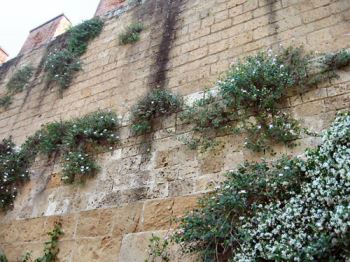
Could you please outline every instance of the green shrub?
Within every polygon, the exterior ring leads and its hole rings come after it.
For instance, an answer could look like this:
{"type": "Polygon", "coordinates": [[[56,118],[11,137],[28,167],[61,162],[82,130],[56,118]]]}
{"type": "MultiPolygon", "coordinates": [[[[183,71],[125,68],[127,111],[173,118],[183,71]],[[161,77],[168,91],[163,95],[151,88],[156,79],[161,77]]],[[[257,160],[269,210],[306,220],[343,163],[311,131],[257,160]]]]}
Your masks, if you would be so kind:
{"type": "Polygon", "coordinates": [[[271,143],[280,143],[290,146],[295,146],[294,141],[301,136],[302,129],[300,124],[287,113],[282,112],[288,93],[294,89],[301,93],[317,83],[337,77],[335,70],[350,63],[350,54],[346,51],[324,57],[319,65],[315,65],[311,55],[305,54],[301,48],[286,48],[275,54],[271,51],[258,53],[234,64],[222,79],[218,81],[219,94],[215,97],[210,96],[197,102],[192,106],[187,108],[181,116],[183,120],[195,124],[194,130],[202,135],[198,140],[205,140],[204,138],[214,139],[217,132],[241,133],[242,132],[247,134],[245,146],[255,151],[271,151],[271,143]]]}
{"type": "Polygon", "coordinates": [[[6,95],[2,97],[0,97],[0,107],[4,108],[5,109],[6,109],[11,105],[12,101],[12,96],[7,94],[8,95],[6,95]]]}
{"type": "Polygon", "coordinates": [[[6,109],[11,105],[13,98],[14,95],[23,91],[23,90],[28,83],[33,74],[33,67],[30,65],[26,65],[14,73],[14,74],[6,85],[7,93],[2,97],[0,97],[0,107],[6,109]]]}
{"type": "Polygon", "coordinates": [[[127,1],[128,5],[137,5],[142,3],[142,0],[129,0],[127,1]]]}
{"type": "Polygon", "coordinates": [[[143,98],[137,104],[133,109],[132,114],[132,130],[137,134],[143,134],[151,131],[152,127],[152,120],[158,117],[169,115],[176,112],[181,109],[182,102],[180,98],[166,90],[158,89],[154,89],[143,98]]]}
{"type": "Polygon", "coordinates": [[[68,32],[68,34],[67,49],[71,52],[77,56],[81,56],[82,55],[86,52],[88,44],[91,40],[95,38],[101,33],[103,26],[103,21],[99,18],[93,18],[89,20],[87,20],[78,25],[71,28],[68,32]]]}
{"type": "Polygon", "coordinates": [[[74,180],[76,175],[88,176],[92,176],[96,174],[99,168],[91,157],[91,156],[83,151],[78,151],[76,152],[69,152],[65,154],[64,158],[63,173],[62,180],[66,183],[72,183],[74,180]]]}
{"type": "Polygon", "coordinates": [[[9,81],[6,86],[8,93],[12,94],[16,94],[17,93],[22,92],[25,86],[33,75],[33,68],[31,65],[27,65],[25,66],[24,66],[20,69],[13,75],[9,81]]]}
{"type": "Polygon", "coordinates": [[[214,261],[217,256],[223,257],[239,244],[239,234],[238,229],[242,224],[246,218],[251,216],[259,206],[265,204],[282,199],[288,199],[296,192],[300,192],[300,186],[304,179],[303,173],[299,167],[299,159],[291,159],[284,157],[271,164],[266,162],[256,163],[245,162],[238,170],[226,174],[227,180],[218,187],[216,191],[201,199],[199,203],[199,209],[195,210],[181,220],[180,228],[175,235],[175,240],[183,246],[185,252],[199,252],[203,255],[204,261],[214,261]]]}
{"type": "Polygon", "coordinates": [[[350,53],[346,50],[341,50],[340,52],[332,54],[328,54],[324,56],[322,63],[326,65],[325,71],[326,70],[333,70],[342,68],[347,66],[350,65],[350,53]]]}
{"type": "Polygon", "coordinates": [[[350,177],[350,113],[345,113],[338,116],[328,130],[324,133],[321,145],[315,149],[306,151],[304,158],[290,158],[284,157],[270,164],[266,162],[256,163],[247,162],[237,170],[227,173],[227,180],[220,184],[215,191],[200,200],[198,209],[192,211],[180,220],[180,224],[173,237],[176,242],[180,244],[184,252],[199,253],[205,261],[345,261],[349,256],[350,203],[349,199],[350,189],[349,185],[350,177]]]}
{"type": "Polygon", "coordinates": [[[60,156],[63,163],[62,180],[66,183],[73,183],[77,174],[82,179],[96,174],[99,168],[95,162],[94,155],[101,150],[108,150],[119,141],[118,130],[119,127],[117,115],[115,113],[107,111],[97,111],[81,118],[70,121],[58,122],[51,123],[44,126],[32,136],[28,137],[19,150],[15,146],[11,140],[4,140],[0,146],[0,209],[4,209],[11,208],[18,191],[19,186],[29,179],[29,168],[38,154],[49,156],[60,156]]]}
{"type": "Polygon", "coordinates": [[[81,70],[81,62],[79,58],[82,55],[86,52],[88,44],[91,40],[98,36],[102,30],[103,26],[103,21],[98,18],[94,18],[85,21],[78,25],[71,28],[68,32],[67,47],[60,50],[56,50],[48,55],[45,64],[45,70],[47,73],[47,78],[49,82],[55,82],[59,84],[61,92],[69,86],[73,78],[75,72],[81,70]]]}
{"type": "Polygon", "coordinates": [[[119,41],[121,45],[125,45],[127,44],[134,43],[140,40],[140,33],[143,31],[144,27],[142,23],[136,23],[129,25],[124,32],[119,35],[119,41]]]}
{"type": "Polygon", "coordinates": [[[168,250],[169,241],[158,236],[152,234],[152,236],[149,240],[148,251],[148,258],[144,261],[147,262],[154,262],[158,261],[169,262],[170,258],[168,250]]]}
{"type": "Polygon", "coordinates": [[[63,49],[63,50],[52,53],[48,55],[45,65],[45,69],[47,73],[47,78],[49,82],[58,82],[61,91],[69,86],[73,78],[74,73],[81,70],[81,64],[79,58],[73,53],[67,49],[63,49]]]}
{"type": "Polygon", "coordinates": [[[25,159],[23,154],[17,149],[16,149],[14,144],[11,139],[4,139],[0,145],[0,209],[5,209],[11,207],[21,185],[29,179],[29,174],[28,170],[29,166],[27,159],[25,159]]]}
{"type": "Polygon", "coordinates": [[[0,253],[0,262],[8,262],[8,260],[6,256],[4,254],[0,253]]]}

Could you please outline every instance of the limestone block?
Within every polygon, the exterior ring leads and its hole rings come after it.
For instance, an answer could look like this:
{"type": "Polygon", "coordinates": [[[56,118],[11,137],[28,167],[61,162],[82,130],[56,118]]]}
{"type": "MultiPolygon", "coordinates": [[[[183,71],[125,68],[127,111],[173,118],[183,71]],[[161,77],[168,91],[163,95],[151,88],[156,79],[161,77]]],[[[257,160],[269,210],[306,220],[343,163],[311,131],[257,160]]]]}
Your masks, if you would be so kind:
{"type": "Polygon", "coordinates": [[[79,239],[79,237],[93,237],[110,235],[111,233],[114,214],[114,210],[110,209],[102,209],[98,210],[86,211],[80,213],[78,219],[78,223],[76,231],[76,235],[79,239]]]}
{"type": "Polygon", "coordinates": [[[178,179],[169,183],[169,196],[172,197],[187,195],[193,193],[194,189],[194,183],[193,179],[178,179]]]}
{"type": "Polygon", "coordinates": [[[108,194],[104,192],[98,192],[100,193],[95,192],[93,193],[84,195],[87,197],[85,198],[83,198],[75,199],[75,202],[79,201],[83,202],[82,201],[86,199],[86,207],[83,206],[85,205],[78,205],[78,210],[84,209],[86,208],[86,210],[90,210],[99,208],[101,206],[101,202],[105,197],[108,194]]]}
{"type": "Polygon", "coordinates": [[[156,200],[146,201],[144,205],[143,219],[142,219],[140,227],[142,231],[154,230],[158,229],[168,229],[171,225],[173,212],[172,210],[174,203],[174,199],[167,199],[163,200],[156,200]]]}
{"type": "Polygon", "coordinates": [[[149,180],[150,180],[150,172],[148,171],[139,171],[139,172],[127,174],[118,174],[114,177],[113,186],[113,191],[124,190],[132,188],[138,188],[143,187],[147,185],[149,180]]]}
{"type": "Polygon", "coordinates": [[[124,234],[137,232],[138,230],[139,225],[141,217],[142,207],[143,209],[143,204],[144,203],[140,202],[138,203],[134,203],[123,206],[125,207],[118,208],[115,210],[115,214],[114,216],[112,236],[115,237],[120,237],[124,235],[124,234]]]}
{"type": "Polygon", "coordinates": [[[202,174],[214,173],[219,172],[221,171],[224,165],[224,145],[222,144],[217,146],[211,150],[201,154],[199,157],[200,167],[202,174]]]}
{"type": "Polygon", "coordinates": [[[51,174],[49,182],[46,188],[54,188],[58,187],[62,185],[61,175],[59,174],[51,174]]]}
{"type": "MultiPolygon", "coordinates": [[[[59,252],[57,256],[57,260],[60,262],[71,262],[72,260],[73,253],[75,249],[75,242],[71,240],[69,241],[60,241],[58,246],[59,248],[59,252]]],[[[65,229],[64,232],[66,233],[65,229]]],[[[64,235],[63,237],[65,237],[64,235]]],[[[61,238],[62,240],[62,237],[61,238]]]]}
{"type": "Polygon", "coordinates": [[[326,111],[341,110],[347,109],[350,108],[350,93],[347,93],[345,94],[333,97],[327,98],[325,101],[325,105],[326,111]]]}
{"type": "Polygon", "coordinates": [[[194,196],[188,196],[173,198],[154,200],[146,201],[144,205],[143,219],[141,221],[140,230],[145,231],[153,230],[168,229],[174,226],[174,218],[180,217],[193,208],[197,206],[198,195],[194,196]]]}
{"type": "Polygon", "coordinates": [[[72,262],[85,262],[89,261],[110,262],[118,262],[118,256],[121,242],[121,238],[113,238],[107,235],[106,237],[82,239],[77,240],[75,245],[72,262]]]}
{"type": "Polygon", "coordinates": [[[44,215],[47,216],[58,215],[66,214],[70,206],[72,199],[70,198],[60,198],[55,201],[51,201],[49,202],[46,210],[44,215]]]}
{"type": "Polygon", "coordinates": [[[77,219],[78,215],[76,214],[68,214],[70,215],[60,216],[53,216],[47,217],[46,221],[45,222],[42,239],[46,239],[48,238],[47,233],[52,231],[54,229],[55,223],[60,223],[62,226],[62,230],[65,234],[60,237],[60,240],[70,240],[74,238],[77,223],[77,219]]]}
{"type": "Polygon", "coordinates": [[[317,100],[317,101],[306,103],[294,107],[292,111],[295,116],[296,117],[301,118],[307,116],[314,116],[319,114],[320,113],[324,112],[326,108],[323,101],[321,100],[317,100]]]}
{"type": "Polygon", "coordinates": [[[148,191],[148,187],[141,187],[137,188],[133,188],[124,190],[121,191],[121,203],[131,203],[142,200],[147,199],[148,191]]]}
{"type": "Polygon", "coordinates": [[[333,85],[327,88],[327,92],[329,96],[334,96],[342,94],[349,92],[350,88],[350,85],[347,81],[346,83],[333,85]]]}
{"type": "Polygon", "coordinates": [[[2,246],[2,248],[7,257],[9,262],[18,262],[26,253],[27,252],[31,252],[33,258],[35,258],[39,257],[43,255],[43,243],[39,242],[41,243],[17,243],[9,245],[6,245],[2,246]]]}
{"type": "Polygon", "coordinates": [[[166,232],[166,231],[158,231],[154,232],[144,232],[132,234],[128,234],[124,236],[122,242],[119,257],[119,262],[143,262],[148,258],[149,240],[152,236],[152,234],[154,234],[158,236],[164,236],[166,232]]]}
{"type": "Polygon", "coordinates": [[[102,197],[96,204],[98,207],[102,207],[115,206],[119,205],[123,202],[121,200],[122,194],[123,193],[119,190],[117,191],[112,191],[111,193],[105,194],[102,197]]]}
{"type": "Polygon", "coordinates": [[[194,192],[197,193],[201,193],[211,191],[215,189],[219,184],[220,182],[224,181],[225,177],[222,173],[217,173],[213,174],[209,174],[198,177],[194,182],[194,192]]]}
{"type": "MultiPolygon", "coordinates": [[[[125,235],[122,241],[119,258],[119,262],[140,262],[149,261],[162,262],[163,260],[159,257],[155,258],[155,257],[150,256],[150,240],[153,236],[157,236],[163,239],[168,237],[173,232],[169,231],[154,231],[152,232],[143,232],[125,235]]],[[[179,261],[186,262],[193,262],[200,261],[195,255],[182,254],[179,245],[171,244],[166,248],[165,252],[170,261],[173,262],[179,261]]]]}

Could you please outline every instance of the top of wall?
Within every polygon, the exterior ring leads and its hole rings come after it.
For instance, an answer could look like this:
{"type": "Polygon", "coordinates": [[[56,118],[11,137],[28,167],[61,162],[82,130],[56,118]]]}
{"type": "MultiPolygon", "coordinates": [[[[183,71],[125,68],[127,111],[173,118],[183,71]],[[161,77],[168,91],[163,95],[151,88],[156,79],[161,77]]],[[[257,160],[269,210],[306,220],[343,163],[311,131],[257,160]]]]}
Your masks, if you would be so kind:
{"type": "Polygon", "coordinates": [[[0,65],[4,63],[4,61],[5,63],[9,55],[0,45],[0,65]]]}
{"type": "Polygon", "coordinates": [[[63,14],[58,16],[33,29],[30,32],[28,36],[19,53],[21,55],[30,52],[34,49],[48,43],[54,39],[54,38],[63,33],[71,26],[71,23],[67,17],[63,14]]]}
{"type": "Polygon", "coordinates": [[[102,16],[106,14],[106,13],[110,11],[118,8],[124,5],[126,5],[126,0],[101,0],[99,4],[95,13],[95,16],[102,16]]]}

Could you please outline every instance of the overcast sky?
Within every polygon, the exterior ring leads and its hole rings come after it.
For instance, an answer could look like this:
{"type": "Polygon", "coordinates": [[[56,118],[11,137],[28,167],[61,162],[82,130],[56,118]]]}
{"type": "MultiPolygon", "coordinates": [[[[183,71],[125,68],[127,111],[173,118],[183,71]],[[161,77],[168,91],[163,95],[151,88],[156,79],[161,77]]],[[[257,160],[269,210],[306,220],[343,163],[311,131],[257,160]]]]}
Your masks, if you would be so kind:
{"type": "Polygon", "coordinates": [[[74,25],[93,16],[100,0],[0,0],[0,45],[10,54],[10,58],[16,56],[29,33],[30,30],[38,26],[56,16],[62,13],[64,13],[74,25]]]}

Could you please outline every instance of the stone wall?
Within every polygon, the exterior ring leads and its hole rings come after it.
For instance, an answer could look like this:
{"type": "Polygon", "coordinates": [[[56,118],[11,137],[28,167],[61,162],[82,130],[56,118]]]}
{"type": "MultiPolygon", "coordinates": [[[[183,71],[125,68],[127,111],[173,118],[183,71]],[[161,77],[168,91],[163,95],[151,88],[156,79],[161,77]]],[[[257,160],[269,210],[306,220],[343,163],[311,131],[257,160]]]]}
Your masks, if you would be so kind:
{"type": "MultiPolygon", "coordinates": [[[[173,226],[171,217],[179,216],[196,204],[195,199],[215,186],[225,171],[236,168],[243,160],[258,160],[262,157],[273,158],[269,155],[255,154],[243,148],[243,139],[233,135],[219,138],[223,143],[213,151],[202,153],[188,149],[180,140],[190,132],[191,126],[182,123],[176,114],[166,118],[157,120],[155,132],[146,137],[131,135],[129,118],[131,107],[152,88],[161,86],[184,96],[187,102],[202,96],[204,89],[213,87],[217,78],[237,59],[270,47],[303,45],[307,51],[328,52],[350,47],[350,2],[346,0],[181,0],[174,1],[148,0],[122,14],[108,19],[101,35],[90,44],[88,51],[83,57],[83,70],[77,74],[71,86],[63,94],[62,99],[58,94],[58,87],[45,85],[41,60],[47,51],[45,47],[39,48],[0,67],[0,93],[5,93],[5,84],[18,67],[29,62],[38,68],[31,85],[26,91],[16,95],[9,109],[0,113],[0,138],[12,135],[16,143],[20,144],[44,124],[49,122],[70,119],[100,109],[111,109],[119,114],[122,124],[120,145],[115,151],[99,155],[100,174],[83,185],[65,185],[60,182],[60,164],[41,158],[34,164],[31,182],[24,186],[16,200],[14,209],[1,216],[0,233],[0,244],[12,262],[26,250],[33,250],[34,255],[40,253],[46,235],[55,220],[61,220],[65,234],[61,242],[60,261],[144,261],[149,238],[152,232],[163,234],[173,226]],[[140,41],[132,45],[119,46],[118,35],[127,25],[140,20],[145,26],[140,41]]],[[[315,131],[319,131],[327,127],[337,111],[350,108],[350,73],[346,70],[339,72],[341,78],[331,83],[325,83],[302,95],[289,95],[288,108],[296,118],[302,120],[303,125],[315,131]]],[[[309,146],[315,146],[319,139],[312,137],[304,137],[297,148],[288,148],[275,145],[276,156],[284,153],[297,155],[309,146]]],[[[59,44],[59,39],[50,44],[51,48],[59,44]]],[[[180,260],[174,256],[173,261],[180,260]]]]}

